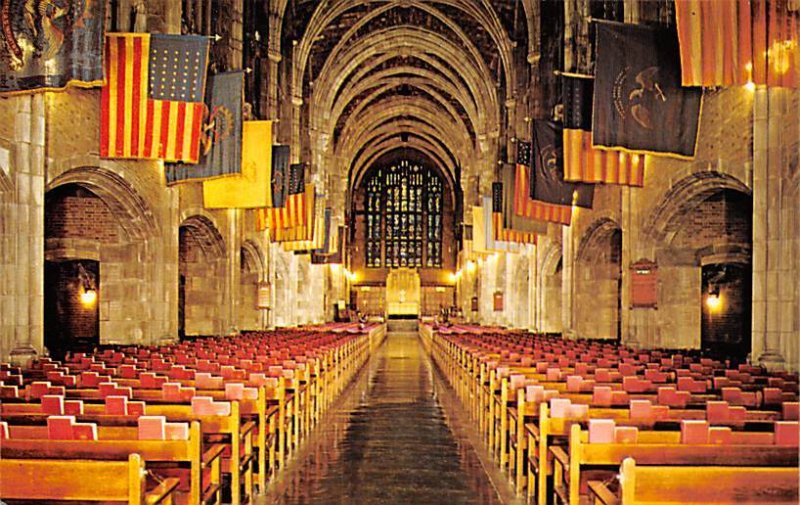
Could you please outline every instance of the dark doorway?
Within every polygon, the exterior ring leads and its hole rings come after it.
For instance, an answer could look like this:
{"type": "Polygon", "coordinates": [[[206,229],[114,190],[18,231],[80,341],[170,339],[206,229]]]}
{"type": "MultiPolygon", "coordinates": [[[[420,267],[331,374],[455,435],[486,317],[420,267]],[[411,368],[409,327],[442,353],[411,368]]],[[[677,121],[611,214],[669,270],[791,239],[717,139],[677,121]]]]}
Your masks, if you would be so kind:
{"type": "Polygon", "coordinates": [[[51,356],[61,360],[68,351],[73,352],[91,351],[93,347],[99,345],[99,261],[82,259],[62,261],[45,261],[44,321],[45,331],[44,339],[51,356]]]}
{"type": "Polygon", "coordinates": [[[727,263],[706,265],[702,267],[702,314],[701,347],[708,355],[723,359],[728,358],[736,362],[744,362],[751,349],[751,318],[752,286],[751,265],[727,263]]]}

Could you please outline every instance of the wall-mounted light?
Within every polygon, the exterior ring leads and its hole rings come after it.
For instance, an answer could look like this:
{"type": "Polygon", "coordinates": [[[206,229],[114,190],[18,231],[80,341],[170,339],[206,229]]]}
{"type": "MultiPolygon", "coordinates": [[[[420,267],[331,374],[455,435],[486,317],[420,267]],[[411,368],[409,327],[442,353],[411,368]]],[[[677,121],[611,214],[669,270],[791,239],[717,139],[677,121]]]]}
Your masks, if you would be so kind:
{"type": "Polygon", "coordinates": [[[93,275],[87,272],[81,263],[77,263],[78,275],[78,279],[80,283],[80,292],[79,297],[82,304],[87,307],[91,307],[96,303],[97,299],[96,281],[93,275]]]}
{"type": "Polygon", "coordinates": [[[721,299],[719,286],[715,285],[709,285],[708,292],[706,299],[706,304],[710,311],[717,311],[721,309],[722,305],[722,299],[721,299]]]}

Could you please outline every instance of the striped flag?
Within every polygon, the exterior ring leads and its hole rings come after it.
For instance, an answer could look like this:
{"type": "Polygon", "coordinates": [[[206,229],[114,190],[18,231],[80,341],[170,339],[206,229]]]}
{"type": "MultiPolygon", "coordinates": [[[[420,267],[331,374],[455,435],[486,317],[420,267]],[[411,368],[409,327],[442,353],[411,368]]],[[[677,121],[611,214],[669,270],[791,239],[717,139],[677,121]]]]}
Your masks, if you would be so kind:
{"type": "Polygon", "coordinates": [[[197,181],[203,181],[241,174],[244,89],[244,71],[233,71],[214,74],[208,82],[206,104],[208,115],[202,128],[200,160],[196,164],[176,163],[166,163],[165,168],[165,177],[168,184],[197,181]]]}
{"type": "Polygon", "coordinates": [[[728,0],[718,1],[696,0],[675,0],[675,6],[681,61],[681,79],[683,86],[701,86],[708,87],[744,85],[750,82],[760,85],[797,88],[800,84],[800,12],[790,9],[791,0],[728,0]]]}
{"type": "Polygon", "coordinates": [[[564,149],[564,180],[570,182],[603,183],[643,187],[644,179],[645,155],[641,155],[622,151],[609,151],[592,148],[592,111],[593,79],[587,78],[563,77],[564,113],[563,143],[564,149]]]}
{"type": "Polygon", "coordinates": [[[502,169],[503,197],[503,226],[504,228],[526,233],[542,234],[546,234],[548,226],[546,222],[532,219],[528,219],[517,215],[514,211],[515,189],[515,182],[516,168],[514,164],[503,164],[502,169]]]}
{"type": "Polygon", "coordinates": [[[310,228],[309,238],[305,240],[286,241],[282,243],[284,251],[306,254],[314,250],[318,250],[324,247],[326,234],[326,215],[327,213],[329,223],[330,209],[324,209],[324,202],[318,200],[315,206],[313,222],[310,228]]]}
{"type": "Polygon", "coordinates": [[[113,33],[106,36],[105,66],[107,79],[101,95],[101,122],[100,157],[108,158],[158,159],[175,162],[197,163],[199,158],[201,130],[205,112],[204,98],[209,41],[207,37],[135,33],[113,33]]]}
{"type": "Polygon", "coordinates": [[[496,182],[492,184],[492,232],[495,241],[510,242],[524,244],[536,244],[537,238],[537,233],[525,232],[504,227],[504,183],[496,182]]]}
{"type": "Polygon", "coordinates": [[[572,205],[588,208],[593,206],[594,184],[564,182],[563,155],[563,127],[560,123],[544,120],[534,119],[532,131],[533,145],[533,157],[531,166],[530,195],[534,200],[560,205],[572,205]]]}
{"type": "Polygon", "coordinates": [[[530,158],[531,144],[527,142],[518,142],[518,157],[516,169],[514,200],[514,212],[518,215],[526,218],[566,225],[571,225],[571,206],[551,204],[530,199],[529,181],[530,175],[530,158]]]}

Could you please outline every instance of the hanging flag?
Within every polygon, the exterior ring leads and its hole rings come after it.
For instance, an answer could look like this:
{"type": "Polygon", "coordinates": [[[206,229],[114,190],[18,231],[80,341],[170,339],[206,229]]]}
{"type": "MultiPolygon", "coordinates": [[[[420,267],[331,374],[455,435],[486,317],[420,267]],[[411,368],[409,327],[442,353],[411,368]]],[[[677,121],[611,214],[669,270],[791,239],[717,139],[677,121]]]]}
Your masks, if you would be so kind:
{"type": "Polygon", "coordinates": [[[287,207],[291,206],[294,211],[287,214],[283,213],[283,209],[266,209],[277,211],[273,215],[275,219],[275,225],[269,229],[271,240],[278,242],[307,241],[313,239],[313,234],[317,204],[314,184],[308,184],[304,186],[304,192],[296,195],[291,195],[287,203],[287,207]],[[287,221],[282,219],[288,217],[287,221]]]}
{"type": "Polygon", "coordinates": [[[681,157],[693,157],[697,138],[702,88],[681,88],[677,38],[672,31],[638,25],[599,21],[596,25],[597,33],[597,52],[593,102],[594,106],[592,126],[594,147],[653,153],[669,153],[681,157]]]}
{"type": "Polygon", "coordinates": [[[284,207],[288,188],[290,148],[288,145],[272,145],[271,190],[271,201],[268,207],[284,207]]]}
{"type": "Polygon", "coordinates": [[[0,93],[28,92],[61,89],[73,85],[84,87],[102,86],[103,82],[103,70],[105,1],[76,0],[56,2],[44,0],[5,0],[0,3],[0,93]]]}
{"type": "Polygon", "coordinates": [[[305,211],[304,207],[306,187],[305,186],[304,173],[305,165],[301,163],[289,165],[288,172],[286,178],[286,187],[287,193],[283,207],[276,207],[259,209],[256,218],[257,231],[262,231],[267,229],[274,230],[281,228],[292,228],[302,221],[305,211]]]}
{"type": "Polygon", "coordinates": [[[207,97],[207,116],[202,128],[202,150],[199,162],[195,165],[177,164],[168,164],[165,168],[166,180],[168,184],[209,179],[241,173],[242,127],[243,118],[242,113],[244,85],[244,72],[237,71],[218,74],[211,77],[207,97]]]}
{"type": "Polygon", "coordinates": [[[509,164],[504,164],[502,168],[503,197],[503,227],[507,229],[513,230],[524,233],[547,234],[547,222],[527,218],[517,215],[514,209],[515,191],[516,179],[515,175],[516,169],[515,165],[509,164]]]}
{"type": "Polygon", "coordinates": [[[342,252],[345,246],[344,244],[345,236],[345,226],[338,226],[338,230],[336,234],[331,237],[329,252],[322,254],[312,250],[311,257],[311,264],[342,264],[342,252]]]}
{"type": "Polygon", "coordinates": [[[561,205],[574,205],[588,208],[592,207],[594,191],[594,186],[590,184],[565,182],[563,168],[563,137],[562,126],[553,122],[544,120],[533,120],[533,162],[530,183],[530,196],[535,200],[561,205]]]}
{"type": "Polygon", "coordinates": [[[113,34],[107,34],[105,62],[107,77],[101,98],[100,157],[107,158],[160,159],[165,161],[198,162],[203,118],[205,112],[204,97],[209,42],[207,37],[152,34],[113,34]]]}
{"type": "Polygon", "coordinates": [[[321,254],[327,254],[329,249],[331,245],[331,239],[330,235],[331,231],[331,226],[332,208],[324,208],[324,219],[323,236],[322,243],[321,247],[313,250],[321,254]]]}
{"type": "Polygon", "coordinates": [[[563,144],[564,148],[564,180],[570,182],[601,183],[643,187],[644,177],[645,155],[633,154],[622,151],[609,151],[592,148],[592,111],[593,79],[564,76],[563,80],[564,116],[563,144]]]}
{"type": "Polygon", "coordinates": [[[482,197],[482,207],[484,215],[483,220],[485,227],[485,239],[486,249],[490,252],[509,252],[514,253],[519,252],[521,248],[521,244],[512,242],[505,239],[502,232],[502,217],[495,212],[496,205],[493,196],[482,197]]]}
{"type": "Polygon", "coordinates": [[[259,208],[267,206],[269,202],[271,181],[270,174],[272,148],[272,121],[244,121],[243,126],[241,152],[241,173],[234,175],[203,181],[204,208],[259,208]]]}
{"type": "Polygon", "coordinates": [[[257,216],[257,229],[260,231],[267,229],[273,230],[293,228],[304,223],[306,196],[306,187],[304,177],[305,165],[301,163],[290,165],[287,186],[287,196],[283,207],[259,209],[257,216]]]}
{"type": "Polygon", "coordinates": [[[472,251],[477,254],[483,254],[491,252],[486,248],[486,225],[484,217],[484,209],[482,205],[477,206],[472,206],[472,213],[473,220],[472,229],[472,251]]]}
{"type": "Polygon", "coordinates": [[[746,85],[750,82],[760,85],[797,88],[800,84],[800,12],[790,9],[791,0],[732,0],[718,1],[696,0],[675,0],[675,10],[680,50],[681,80],[683,86],[699,86],[710,87],[746,85]]]}
{"type": "MultiPolygon", "coordinates": [[[[501,241],[525,244],[536,244],[536,233],[525,232],[505,227],[504,222],[504,211],[505,207],[504,196],[505,191],[503,182],[496,182],[492,184],[492,212],[493,224],[492,222],[494,240],[501,241]]],[[[544,231],[546,234],[546,225],[543,225],[544,231]]]]}
{"type": "Polygon", "coordinates": [[[318,250],[323,247],[325,239],[325,215],[324,200],[317,198],[315,207],[309,232],[305,239],[301,238],[297,240],[287,241],[283,241],[283,250],[289,252],[294,252],[297,254],[309,254],[314,250],[318,250]]]}
{"type": "Polygon", "coordinates": [[[571,219],[571,206],[555,205],[535,200],[530,197],[529,183],[530,171],[530,160],[531,146],[530,142],[519,141],[517,145],[517,157],[516,174],[514,186],[514,213],[524,218],[556,223],[564,225],[570,225],[571,219]]]}

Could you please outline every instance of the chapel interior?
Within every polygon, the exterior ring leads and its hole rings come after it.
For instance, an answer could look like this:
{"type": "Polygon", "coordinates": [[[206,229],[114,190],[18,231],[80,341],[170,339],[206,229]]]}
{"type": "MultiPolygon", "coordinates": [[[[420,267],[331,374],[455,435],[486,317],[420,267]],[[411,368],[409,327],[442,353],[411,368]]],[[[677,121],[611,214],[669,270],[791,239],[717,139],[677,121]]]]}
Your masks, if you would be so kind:
{"type": "Polygon", "coordinates": [[[68,502],[319,504],[472,504],[797,503],[800,498],[800,0],[0,0],[0,503],[68,502]]]}

